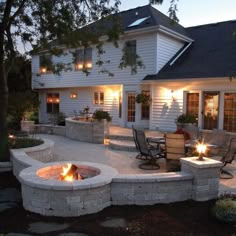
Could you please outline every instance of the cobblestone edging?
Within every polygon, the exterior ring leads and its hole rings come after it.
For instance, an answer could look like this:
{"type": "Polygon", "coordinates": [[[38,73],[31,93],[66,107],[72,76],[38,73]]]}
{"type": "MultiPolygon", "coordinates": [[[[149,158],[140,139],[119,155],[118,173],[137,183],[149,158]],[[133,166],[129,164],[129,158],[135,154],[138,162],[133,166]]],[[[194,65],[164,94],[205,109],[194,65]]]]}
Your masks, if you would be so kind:
{"type": "Polygon", "coordinates": [[[51,161],[53,157],[53,154],[54,142],[48,139],[41,139],[45,142],[43,144],[33,147],[28,148],[16,149],[12,149],[10,150],[11,154],[11,161],[13,165],[13,171],[14,175],[18,178],[20,172],[25,168],[35,165],[41,165],[42,163],[46,163],[51,161]]]}

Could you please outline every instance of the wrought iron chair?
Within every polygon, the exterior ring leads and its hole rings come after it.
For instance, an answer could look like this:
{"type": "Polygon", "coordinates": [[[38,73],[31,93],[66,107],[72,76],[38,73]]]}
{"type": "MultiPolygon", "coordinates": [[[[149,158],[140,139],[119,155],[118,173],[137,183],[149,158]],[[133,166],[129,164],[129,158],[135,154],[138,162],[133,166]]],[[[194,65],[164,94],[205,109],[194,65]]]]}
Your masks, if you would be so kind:
{"type": "Polygon", "coordinates": [[[223,164],[223,167],[221,169],[221,173],[220,178],[225,179],[230,179],[234,177],[233,174],[228,171],[224,170],[224,168],[227,164],[232,163],[233,159],[234,160],[236,153],[236,138],[231,138],[228,148],[227,152],[225,154],[222,158],[221,160],[223,164]]]}
{"type": "Polygon", "coordinates": [[[157,148],[153,146],[148,143],[145,135],[144,130],[135,129],[133,126],[133,128],[134,141],[139,154],[135,157],[138,159],[140,159],[146,161],[142,163],[138,166],[142,169],[148,170],[153,169],[159,169],[160,167],[158,163],[156,162],[159,158],[163,158],[164,157],[163,154],[160,149],[157,148]]]}
{"type": "Polygon", "coordinates": [[[185,157],[186,155],[185,143],[184,134],[179,134],[167,133],[165,136],[165,143],[166,161],[166,167],[168,172],[173,171],[180,171],[180,159],[181,157],[185,157]]]}

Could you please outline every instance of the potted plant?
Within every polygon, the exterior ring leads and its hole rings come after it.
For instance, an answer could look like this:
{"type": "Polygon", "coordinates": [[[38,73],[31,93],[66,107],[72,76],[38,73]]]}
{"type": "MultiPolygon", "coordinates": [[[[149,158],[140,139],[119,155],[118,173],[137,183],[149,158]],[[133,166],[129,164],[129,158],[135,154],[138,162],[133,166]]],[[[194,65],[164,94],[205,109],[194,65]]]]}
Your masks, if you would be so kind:
{"type": "Polygon", "coordinates": [[[100,110],[96,110],[93,114],[93,119],[100,121],[103,119],[106,119],[109,123],[112,119],[112,118],[108,112],[106,111],[100,110]]]}
{"type": "Polygon", "coordinates": [[[136,103],[146,104],[150,104],[152,100],[150,96],[150,94],[142,92],[143,93],[137,94],[135,100],[136,98],[136,103]]]}
{"type": "Polygon", "coordinates": [[[176,118],[177,129],[182,128],[186,127],[184,126],[195,125],[197,123],[197,119],[195,115],[190,113],[184,113],[180,115],[176,118]]]}

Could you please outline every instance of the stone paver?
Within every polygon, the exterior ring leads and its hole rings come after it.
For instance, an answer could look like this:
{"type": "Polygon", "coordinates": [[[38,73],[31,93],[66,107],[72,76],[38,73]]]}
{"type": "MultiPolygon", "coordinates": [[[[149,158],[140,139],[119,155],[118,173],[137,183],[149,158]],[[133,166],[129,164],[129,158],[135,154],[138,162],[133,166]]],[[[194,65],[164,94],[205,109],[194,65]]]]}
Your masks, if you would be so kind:
{"type": "MultiPolygon", "coordinates": [[[[94,162],[103,164],[111,166],[117,170],[121,174],[141,174],[158,173],[165,172],[165,162],[163,159],[157,160],[161,167],[159,170],[143,170],[138,167],[140,161],[135,158],[137,154],[136,152],[121,151],[117,150],[112,150],[102,144],[93,144],[84,142],[80,142],[61,136],[42,134],[38,134],[39,137],[51,139],[55,142],[54,153],[55,153],[53,161],[83,161],[94,162]]],[[[236,177],[229,180],[220,179],[220,193],[229,192],[236,192],[236,177]]],[[[128,135],[132,135],[132,130],[125,128],[121,129],[116,127],[112,129],[112,134],[128,135]]],[[[235,161],[231,164],[227,165],[227,170],[231,171],[235,177],[236,175],[236,165],[235,161]]],[[[150,137],[151,135],[155,136],[155,131],[150,132],[150,137]]]]}
{"type": "Polygon", "coordinates": [[[67,229],[69,226],[69,224],[61,224],[52,222],[48,223],[44,222],[38,222],[34,223],[31,223],[28,230],[33,233],[39,234],[43,234],[56,231],[67,229]]]}
{"type": "Polygon", "coordinates": [[[18,189],[12,188],[2,188],[4,189],[0,189],[0,212],[2,212],[7,209],[17,207],[18,205],[21,201],[21,194],[18,189]]]}
{"type": "Polygon", "coordinates": [[[111,218],[113,219],[108,219],[102,222],[101,221],[101,226],[106,227],[115,228],[119,228],[119,227],[123,228],[127,227],[127,223],[125,219],[121,218],[111,218]]]}

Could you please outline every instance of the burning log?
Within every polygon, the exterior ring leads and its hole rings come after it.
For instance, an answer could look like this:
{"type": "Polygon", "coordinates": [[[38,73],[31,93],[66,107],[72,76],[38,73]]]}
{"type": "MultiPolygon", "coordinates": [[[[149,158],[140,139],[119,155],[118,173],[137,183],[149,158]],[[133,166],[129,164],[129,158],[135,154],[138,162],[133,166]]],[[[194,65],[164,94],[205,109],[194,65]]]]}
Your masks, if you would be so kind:
{"type": "Polygon", "coordinates": [[[79,169],[76,165],[72,164],[67,164],[67,167],[63,167],[63,172],[60,174],[59,179],[59,180],[64,181],[66,181],[81,180],[85,178],[79,173],[79,169]]]}

